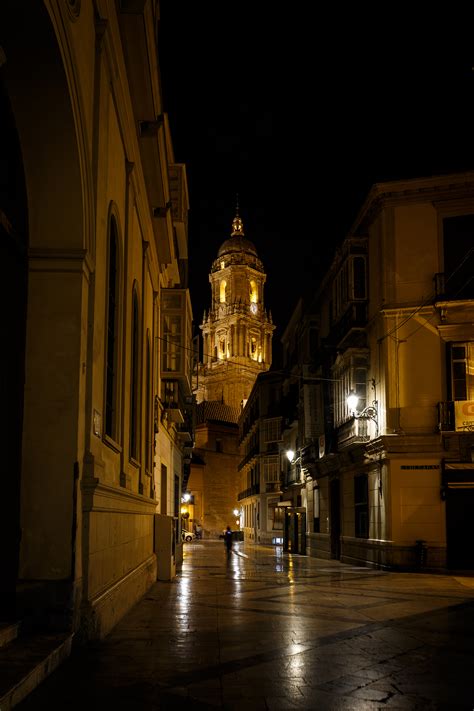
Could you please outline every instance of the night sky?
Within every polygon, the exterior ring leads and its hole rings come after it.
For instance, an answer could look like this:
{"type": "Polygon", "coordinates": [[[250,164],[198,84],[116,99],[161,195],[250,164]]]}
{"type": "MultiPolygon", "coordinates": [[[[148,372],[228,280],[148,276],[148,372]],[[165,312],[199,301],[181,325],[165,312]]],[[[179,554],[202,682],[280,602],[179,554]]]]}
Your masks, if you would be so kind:
{"type": "Polygon", "coordinates": [[[265,300],[277,326],[274,342],[280,336],[303,289],[317,285],[338,243],[345,237],[373,182],[474,169],[474,45],[467,5],[437,12],[434,5],[427,6],[423,16],[396,4],[390,16],[381,14],[380,5],[373,5],[374,12],[362,17],[359,2],[351,11],[347,5],[333,4],[330,9],[308,3],[277,4],[266,2],[188,2],[161,0],[159,47],[164,106],[169,115],[176,161],[186,163],[190,197],[190,286],[196,325],[210,304],[208,273],[221,243],[229,236],[238,192],[246,236],[253,241],[268,273],[265,300]]]}

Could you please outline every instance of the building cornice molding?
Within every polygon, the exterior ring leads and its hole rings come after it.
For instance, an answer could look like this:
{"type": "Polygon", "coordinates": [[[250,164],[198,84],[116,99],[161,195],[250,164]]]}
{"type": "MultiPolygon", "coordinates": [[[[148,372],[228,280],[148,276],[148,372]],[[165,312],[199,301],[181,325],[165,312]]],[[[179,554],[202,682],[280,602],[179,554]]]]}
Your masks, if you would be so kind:
{"type": "Polygon", "coordinates": [[[460,173],[378,183],[373,185],[349,232],[351,234],[358,235],[365,232],[368,225],[383,208],[414,203],[430,202],[436,205],[442,201],[443,206],[448,206],[451,201],[474,199],[474,171],[460,173]]]}

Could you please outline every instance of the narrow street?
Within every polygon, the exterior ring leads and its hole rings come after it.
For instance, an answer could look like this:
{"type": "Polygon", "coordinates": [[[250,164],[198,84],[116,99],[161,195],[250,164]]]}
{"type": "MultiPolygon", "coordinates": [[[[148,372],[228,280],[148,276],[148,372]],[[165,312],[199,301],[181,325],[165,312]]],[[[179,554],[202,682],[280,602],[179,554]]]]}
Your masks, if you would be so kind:
{"type": "Polygon", "coordinates": [[[229,557],[220,541],[197,541],[185,545],[184,569],[172,583],[157,582],[105,640],[74,654],[17,708],[26,711],[34,709],[179,709],[330,709],[472,709],[474,705],[474,577],[383,572],[317,559],[287,555],[279,549],[236,543],[229,557]]]}

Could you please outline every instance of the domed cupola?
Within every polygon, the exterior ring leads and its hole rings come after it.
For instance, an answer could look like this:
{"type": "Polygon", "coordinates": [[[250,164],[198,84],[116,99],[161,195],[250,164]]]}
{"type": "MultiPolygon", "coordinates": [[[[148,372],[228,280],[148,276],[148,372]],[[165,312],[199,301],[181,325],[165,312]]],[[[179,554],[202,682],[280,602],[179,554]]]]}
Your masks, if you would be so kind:
{"type": "Polygon", "coordinates": [[[232,224],[232,228],[231,237],[226,240],[221,246],[218,252],[218,257],[234,253],[245,252],[257,256],[257,251],[253,243],[249,239],[245,238],[242,219],[240,218],[237,207],[236,215],[232,224]]]}

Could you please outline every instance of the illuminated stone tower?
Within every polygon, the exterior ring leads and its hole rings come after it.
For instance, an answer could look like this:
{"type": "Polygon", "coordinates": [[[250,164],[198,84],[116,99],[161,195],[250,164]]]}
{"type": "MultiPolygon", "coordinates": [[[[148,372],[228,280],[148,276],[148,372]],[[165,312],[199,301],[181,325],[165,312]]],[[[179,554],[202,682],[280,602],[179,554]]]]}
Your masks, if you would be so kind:
{"type": "Polygon", "coordinates": [[[272,361],[272,334],[275,327],[264,306],[264,287],[266,275],[254,244],[244,236],[243,224],[237,209],[233,222],[231,236],[223,242],[213,263],[209,277],[212,294],[211,308],[204,318],[201,326],[203,337],[203,360],[198,391],[198,401],[218,400],[238,409],[247,399],[258,374],[269,369],[272,361]]]}

